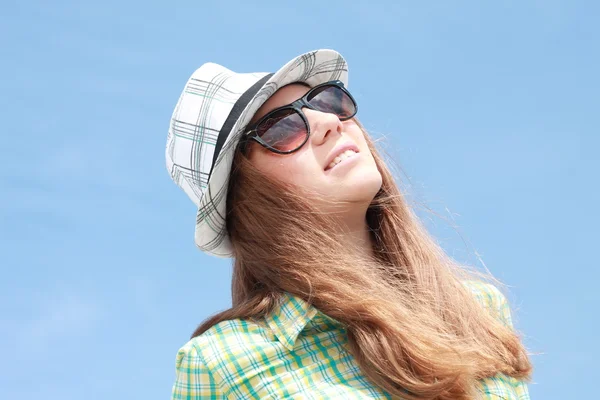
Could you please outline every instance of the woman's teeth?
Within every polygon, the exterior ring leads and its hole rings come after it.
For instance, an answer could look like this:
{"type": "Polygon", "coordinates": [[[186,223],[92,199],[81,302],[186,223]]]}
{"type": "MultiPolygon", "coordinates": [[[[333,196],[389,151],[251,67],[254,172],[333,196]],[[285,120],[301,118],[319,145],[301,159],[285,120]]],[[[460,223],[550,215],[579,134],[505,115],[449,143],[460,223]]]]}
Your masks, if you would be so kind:
{"type": "Polygon", "coordinates": [[[356,152],[352,150],[346,150],[346,151],[335,157],[334,159],[329,165],[327,169],[330,169],[342,161],[356,154],[356,152]]]}

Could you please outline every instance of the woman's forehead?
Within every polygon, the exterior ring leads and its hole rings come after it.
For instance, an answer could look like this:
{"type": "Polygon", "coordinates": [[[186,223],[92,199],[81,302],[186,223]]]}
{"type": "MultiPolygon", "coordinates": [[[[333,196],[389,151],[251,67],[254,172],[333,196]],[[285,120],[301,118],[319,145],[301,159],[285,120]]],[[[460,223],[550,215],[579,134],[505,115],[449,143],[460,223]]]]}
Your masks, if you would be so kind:
{"type": "Polygon", "coordinates": [[[308,84],[300,82],[295,82],[279,88],[256,112],[249,124],[253,123],[269,112],[274,109],[291,103],[300,98],[310,90],[310,86],[308,84]]]}

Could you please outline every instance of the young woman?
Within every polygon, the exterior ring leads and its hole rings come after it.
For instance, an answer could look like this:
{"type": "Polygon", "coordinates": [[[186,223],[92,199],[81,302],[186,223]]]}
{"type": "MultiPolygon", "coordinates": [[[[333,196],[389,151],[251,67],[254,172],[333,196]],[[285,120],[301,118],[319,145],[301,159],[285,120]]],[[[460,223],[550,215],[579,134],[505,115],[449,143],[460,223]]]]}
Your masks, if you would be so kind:
{"type": "Polygon", "coordinates": [[[173,179],[198,206],[194,241],[201,250],[218,257],[233,257],[232,307],[204,321],[178,353],[172,399],[529,399],[526,383],[533,371],[527,352],[513,328],[506,298],[489,277],[456,265],[429,236],[407,204],[367,132],[356,118],[357,105],[347,88],[347,66],[343,57],[333,50],[319,50],[298,56],[275,73],[238,74],[211,62],[200,67],[187,82],[172,116],[166,151],[168,169],[173,179]]]}

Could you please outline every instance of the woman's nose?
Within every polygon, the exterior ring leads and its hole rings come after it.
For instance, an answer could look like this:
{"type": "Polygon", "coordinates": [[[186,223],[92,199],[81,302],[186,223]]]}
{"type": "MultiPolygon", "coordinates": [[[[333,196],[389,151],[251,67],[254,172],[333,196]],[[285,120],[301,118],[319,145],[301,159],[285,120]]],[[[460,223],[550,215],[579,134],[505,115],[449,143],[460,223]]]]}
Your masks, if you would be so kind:
{"type": "Polygon", "coordinates": [[[303,110],[308,120],[310,127],[310,132],[311,140],[315,145],[319,145],[326,141],[330,134],[338,135],[342,133],[343,129],[343,125],[338,116],[332,113],[327,113],[309,109],[305,107],[303,110]]]}

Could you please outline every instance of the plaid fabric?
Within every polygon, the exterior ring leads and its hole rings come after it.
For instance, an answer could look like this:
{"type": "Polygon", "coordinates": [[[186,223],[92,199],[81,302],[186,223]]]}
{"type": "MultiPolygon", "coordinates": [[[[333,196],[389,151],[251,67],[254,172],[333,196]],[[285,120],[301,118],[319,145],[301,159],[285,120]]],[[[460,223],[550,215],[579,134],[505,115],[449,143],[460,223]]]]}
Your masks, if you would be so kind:
{"type": "MultiPolygon", "coordinates": [[[[240,320],[224,321],[214,326],[203,334],[191,340],[179,350],[176,359],[176,380],[172,389],[172,400],[198,399],[391,399],[390,395],[370,383],[361,372],[355,360],[344,347],[347,341],[344,328],[340,324],[297,297],[287,294],[281,303],[268,318],[254,322],[240,320]]],[[[481,399],[529,400],[528,388],[524,382],[501,374],[480,381],[481,399]]],[[[505,298],[496,287],[484,283],[470,282],[469,286],[481,303],[507,324],[511,325],[510,310],[505,298]]]]}
{"type": "Polygon", "coordinates": [[[245,127],[262,104],[281,87],[294,82],[303,82],[313,86],[332,80],[340,80],[347,86],[347,63],[340,54],[332,50],[317,50],[299,56],[290,61],[269,78],[267,73],[236,73],[217,64],[207,63],[198,68],[187,81],[173,112],[167,138],[166,151],[166,165],[171,177],[184,191],[198,208],[195,231],[195,243],[203,252],[220,257],[231,257],[231,244],[228,238],[225,226],[227,183],[231,168],[234,151],[245,127]],[[225,136],[222,148],[218,145],[220,134],[225,136]],[[226,122],[234,122],[230,129],[226,122]],[[232,121],[228,121],[229,116],[236,116],[232,121]],[[263,84],[260,79],[267,79],[263,84]]]}

